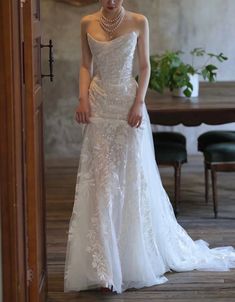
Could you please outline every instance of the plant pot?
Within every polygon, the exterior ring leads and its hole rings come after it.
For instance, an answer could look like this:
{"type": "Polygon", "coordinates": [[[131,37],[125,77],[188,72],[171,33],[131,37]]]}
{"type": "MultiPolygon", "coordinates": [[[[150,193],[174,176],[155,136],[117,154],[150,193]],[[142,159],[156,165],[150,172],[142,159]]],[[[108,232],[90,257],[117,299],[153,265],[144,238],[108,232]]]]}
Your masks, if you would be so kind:
{"type": "MultiPolygon", "coordinates": [[[[190,81],[193,87],[193,90],[190,98],[193,97],[198,97],[199,93],[199,75],[197,74],[193,74],[195,75],[188,74],[190,78],[190,81]]],[[[173,90],[173,96],[180,97],[184,97],[185,99],[185,96],[187,99],[187,95],[186,97],[185,95],[183,91],[187,88],[185,87],[184,87],[177,89],[173,90]]]]}

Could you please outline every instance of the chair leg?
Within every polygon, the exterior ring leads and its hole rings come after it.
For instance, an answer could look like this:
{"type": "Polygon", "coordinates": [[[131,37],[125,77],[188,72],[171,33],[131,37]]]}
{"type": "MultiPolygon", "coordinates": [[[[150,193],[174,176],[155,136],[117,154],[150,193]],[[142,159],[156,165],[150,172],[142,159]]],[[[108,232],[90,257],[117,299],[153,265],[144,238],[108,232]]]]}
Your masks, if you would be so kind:
{"type": "Polygon", "coordinates": [[[208,173],[209,171],[208,166],[206,162],[204,162],[204,166],[205,182],[205,200],[206,204],[208,204],[209,198],[208,199],[209,193],[209,183],[208,185],[209,179],[209,173],[208,173]]]}
{"type": "Polygon", "coordinates": [[[182,203],[181,202],[181,165],[180,163],[179,170],[178,175],[179,173],[178,182],[178,204],[182,203]]]}
{"type": "Polygon", "coordinates": [[[174,175],[175,183],[174,202],[174,211],[176,216],[177,216],[179,212],[178,208],[179,200],[180,184],[180,174],[181,164],[176,164],[174,167],[174,175]]]}
{"type": "Polygon", "coordinates": [[[211,169],[211,174],[212,184],[213,200],[214,213],[214,217],[217,218],[218,211],[218,207],[217,192],[217,176],[216,171],[212,166],[211,169]]]}

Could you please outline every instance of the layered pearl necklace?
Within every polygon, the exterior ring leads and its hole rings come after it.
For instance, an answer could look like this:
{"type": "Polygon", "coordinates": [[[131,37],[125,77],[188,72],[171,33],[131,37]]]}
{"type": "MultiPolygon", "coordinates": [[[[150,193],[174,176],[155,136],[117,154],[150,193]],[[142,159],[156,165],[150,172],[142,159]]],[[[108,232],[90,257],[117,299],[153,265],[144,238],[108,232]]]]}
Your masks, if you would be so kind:
{"type": "Polygon", "coordinates": [[[100,21],[99,21],[101,26],[103,30],[109,34],[110,39],[114,38],[113,37],[113,34],[116,29],[120,26],[121,22],[122,22],[125,15],[125,10],[123,6],[122,6],[120,11],[117,16],[112,19],[106,18],[103,14],[103,8],[101,8],[101,14],[100,21]]]}

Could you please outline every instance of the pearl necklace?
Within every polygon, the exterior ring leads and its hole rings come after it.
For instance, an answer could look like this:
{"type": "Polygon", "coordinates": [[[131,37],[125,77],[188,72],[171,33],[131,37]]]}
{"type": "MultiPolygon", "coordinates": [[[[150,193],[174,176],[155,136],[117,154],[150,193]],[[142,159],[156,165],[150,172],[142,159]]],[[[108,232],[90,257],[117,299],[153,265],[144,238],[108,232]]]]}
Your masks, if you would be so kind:
{"type": "Polygon", "coordinates": [[[103,14],[103,8],[101,8],[101,14],[100,21],[99,21],[101,26],[103,30],[109,34],[110,39],[113,38],[113,34],[116,29],[120,26],[121,22],[122,22],[125,15],[125,11],[124,7],[121,7],[121,9],[117,16],[112,19],[106,18],[103,14]]]}

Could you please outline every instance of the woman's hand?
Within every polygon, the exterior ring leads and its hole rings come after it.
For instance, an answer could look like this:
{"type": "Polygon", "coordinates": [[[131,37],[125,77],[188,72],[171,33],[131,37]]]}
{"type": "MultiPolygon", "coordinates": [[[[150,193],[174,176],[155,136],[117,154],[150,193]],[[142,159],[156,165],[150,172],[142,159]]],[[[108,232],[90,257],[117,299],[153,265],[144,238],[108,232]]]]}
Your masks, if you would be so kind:
{"type": "Polygon", "coordinates": [[[91,112],[89,100],[85,101],[81,99],[76,109],[75,118],[78,123],[88,123],[91,121],[89,120],[91,112]]]}
{"type": "Polygon", "coordinates": [[[143,102],[134,102],[134,103],[130,109],[128,116],[128,123],[131,127],[135,127],[137,128],[141,125],[143,113],[143,102]]]}

